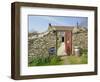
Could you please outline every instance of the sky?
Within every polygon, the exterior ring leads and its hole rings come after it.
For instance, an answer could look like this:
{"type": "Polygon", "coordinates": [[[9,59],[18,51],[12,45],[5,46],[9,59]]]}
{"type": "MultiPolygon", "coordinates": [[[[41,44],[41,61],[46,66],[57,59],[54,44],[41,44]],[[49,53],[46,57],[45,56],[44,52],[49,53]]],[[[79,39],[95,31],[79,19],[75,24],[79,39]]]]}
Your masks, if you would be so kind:
{"type": "Polygon", "coordinates": [[[76,17],[62,16],[43,16],[33,15],[29,15],[28,18],[28,31],[30,32],[34,32],[35,31],[41,33],[39,32],[43,32],[47,31],[49,24],[50,23],[52,24],[50,25],[64,26],[77,26],[77,22],[79,26],[80,25],[87,28],[88,20],[88,18],[86,17],[76,17]]]}

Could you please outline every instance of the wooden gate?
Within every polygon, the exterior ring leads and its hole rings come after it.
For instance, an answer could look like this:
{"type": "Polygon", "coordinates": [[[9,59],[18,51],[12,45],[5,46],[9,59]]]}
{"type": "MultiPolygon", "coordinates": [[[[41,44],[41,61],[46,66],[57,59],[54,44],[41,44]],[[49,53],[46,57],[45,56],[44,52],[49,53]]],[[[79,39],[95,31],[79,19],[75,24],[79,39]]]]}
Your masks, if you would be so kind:
{"type": "Polygon", "coordinates": [[[72,31],[65,31],[65,42],[64,40],[65,44],[65,52],[69,55],[73,54],[72,53],[72,31]]]}

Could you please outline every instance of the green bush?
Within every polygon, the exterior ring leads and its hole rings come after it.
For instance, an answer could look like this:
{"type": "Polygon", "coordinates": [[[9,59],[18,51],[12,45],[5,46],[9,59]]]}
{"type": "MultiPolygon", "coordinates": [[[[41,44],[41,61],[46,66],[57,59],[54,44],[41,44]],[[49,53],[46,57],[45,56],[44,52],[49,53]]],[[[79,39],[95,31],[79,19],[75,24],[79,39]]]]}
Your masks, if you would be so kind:
{"type": "Polygon", "coordinates": [[[80,54],[87,54],[88,50],[86,48],[84,49],[80,48],[80,54]]]}
{"type": "Polygon", "coordinates": [[[60,58],[58,56],[54,55],[55,56],[44,57],[46,58],[42,57],[40,57],[34,58],[30,63],[29,61],[28,66],[39,66],[52,65],[58,65],[60,61],[60,58]]]}
{"type": "Polygon", "coordinates": [[[56,65],[60,64],[60,57],[56,56],[52,56],[51,55],[49,64],[52,65],[56,65]]]}
{"type": "Polygon", "coordinates": [[[88,62],[88,58],[86,54],[85,56],[81,56],[81,64],[87,64],[88,62]]]}

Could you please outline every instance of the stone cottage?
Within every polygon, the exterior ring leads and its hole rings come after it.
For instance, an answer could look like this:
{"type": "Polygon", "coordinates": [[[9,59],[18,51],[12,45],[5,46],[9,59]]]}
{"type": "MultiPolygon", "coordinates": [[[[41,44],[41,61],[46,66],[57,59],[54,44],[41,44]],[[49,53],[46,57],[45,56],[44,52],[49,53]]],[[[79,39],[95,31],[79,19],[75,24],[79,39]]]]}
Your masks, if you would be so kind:
{"type": "Polygon", "coordinates": [[[73,26],[56,26],[49,24],[49,26],[48,30],[51,31],[55,31],[57,36],[56,40],[58,41],[56,41],[57,47],[56,45],[57,49],[57,54],[60,55],[69,55],[74,54],[74,49],[76,46],[83,49],[87,49],[87,44],[88,40],[87,42],[88,37],[87,32],[88,31],[87,28],[83,27],[75,26],[77,27],[73,26]],[[62,49],[63,47],[63,51],[62,49]]]}

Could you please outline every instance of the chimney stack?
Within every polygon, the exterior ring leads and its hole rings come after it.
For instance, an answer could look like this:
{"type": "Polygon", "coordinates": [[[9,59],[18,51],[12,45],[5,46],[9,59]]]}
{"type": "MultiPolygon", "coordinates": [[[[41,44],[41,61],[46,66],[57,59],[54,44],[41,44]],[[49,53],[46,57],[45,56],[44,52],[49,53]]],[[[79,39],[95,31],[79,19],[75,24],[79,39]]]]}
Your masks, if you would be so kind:
{"type": "Polygon", "coordinates": [[[51,27],[51,23],[49,23],[50,28],[51,27]]]}

